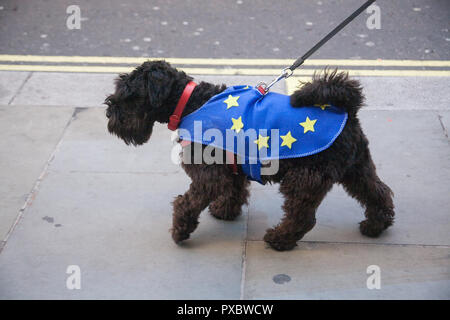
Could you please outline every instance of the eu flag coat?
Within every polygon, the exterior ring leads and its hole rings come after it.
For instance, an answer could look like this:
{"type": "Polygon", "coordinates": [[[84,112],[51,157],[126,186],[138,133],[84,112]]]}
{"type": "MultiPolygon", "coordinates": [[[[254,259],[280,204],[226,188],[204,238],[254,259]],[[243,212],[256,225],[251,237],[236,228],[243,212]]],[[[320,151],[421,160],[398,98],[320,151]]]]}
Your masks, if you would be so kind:
{"type": "Polygon", "coordinates": [[[212,146],[231,152],[237,155],[238,160],[249,179],[262,183],[261,176],[261,161],[310,156],[329,148],[342,131],[346,123],[348,116],[344,109],[329,104],[298,107],[291,107],[289,96],[270,92],[263,96],[257,89],[250,86],[234,86],[213,97],[201,107],[192,113],[182,118],[179,128],[180,139],[212,146]]]}

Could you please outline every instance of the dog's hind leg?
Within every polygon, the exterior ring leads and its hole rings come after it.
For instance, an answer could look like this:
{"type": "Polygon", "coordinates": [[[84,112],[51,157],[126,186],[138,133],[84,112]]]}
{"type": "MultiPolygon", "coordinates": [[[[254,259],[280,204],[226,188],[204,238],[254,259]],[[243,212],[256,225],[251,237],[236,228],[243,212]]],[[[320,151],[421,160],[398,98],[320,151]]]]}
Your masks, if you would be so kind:
{"type": "Polygon", "coordinates": [[[347,171],[341,183],[347,192],[353,197],[357,199],[362,206],[366,208],[365,215],[366,219],[360,223],[360,230],[362,234],[371,237],[377,237],[386,229],[393,224],[394,218],[394,206],[392,198],[393,193],[389,187],[380,180],[376,173],[376,169],[367,146],[362,150],[361,157],[356,164],[347,171]]]}
{"type": "Polygon", "coordinates": [[[225,165],[206,165],[202,164],[198,165],[183,165],[183,167],[192,180],[189,190],[183,195],[177,196],[173,203],[173,226],[171,231],[173,240],[178,243],[189,238],[190,234],[195,230],[198,225],[198,218],[201,212],[213,201],[227,190],[232,188],[232,175],[228,170],[225,165]]]}
{"type": "Polygon", "coordinates": [[[264,240],[273,248],[280,251],[289,250],[295,247],[297,241],[301,239],[304,235],[314,227],[316,221],[315,216],[316,210],[327,193],[331,188],[333,184],[332,180],[316,170],[305,168],[292,168],[286,174],[281,182],[280,191],[285,198],[283,208],[285,215],[282,220],[276,227],[267,230],[264,240]]]}
{"type": "Polygon", "coordinates": [[[212,216],[222,220],[233,220],[241,214],[241,210],[243,205],[248,203],[247,202],[249,195],[248,186],[249,188],[250,183],[247,178],[243,175],[233,175],[232,185],[229,189],[225,189],[223,193],[215,200],[209,205],[209,209],[212,216]]]}

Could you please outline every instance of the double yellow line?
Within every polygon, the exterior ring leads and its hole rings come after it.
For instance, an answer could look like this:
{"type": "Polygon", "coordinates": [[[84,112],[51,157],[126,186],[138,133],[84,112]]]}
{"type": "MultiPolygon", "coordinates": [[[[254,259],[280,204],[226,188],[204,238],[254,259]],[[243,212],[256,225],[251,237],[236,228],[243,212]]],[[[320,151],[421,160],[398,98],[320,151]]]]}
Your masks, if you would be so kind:
{"type": "MultiPolygon", "coordinates": [[[[191,58],[159,58],[78,56],[53,56],[31,55],[0,55],[0,71],[7,71],[69,72],[100,73],[116,73],[129,72],[136,66],[145,61],[163,59],[179,67],[187,73],[195,75],[245,75],[250,76],[257,75],[274,76],[280,74],[280,69],[291,64],[294,60],[288,59],[213,59],[191,58]]],[[[326,67],[339,67],[340,70],[347,71],[354,76],[433,77],[450,77],[450,61],[444,60],[358,60],[336,59],[312,59],[305,62],[304,67],[295,71],[296,76],[311,76],[315,69],[326,67]]]]}

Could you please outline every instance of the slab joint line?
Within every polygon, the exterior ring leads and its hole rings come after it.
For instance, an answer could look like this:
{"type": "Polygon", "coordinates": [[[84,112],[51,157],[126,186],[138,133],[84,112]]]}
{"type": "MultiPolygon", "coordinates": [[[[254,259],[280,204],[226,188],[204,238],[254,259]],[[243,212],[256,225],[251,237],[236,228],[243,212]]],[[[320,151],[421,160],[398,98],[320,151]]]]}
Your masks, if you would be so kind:
{"type": "Polygon", "coordinates": [[[67,130],[70,125],[76,118],[76,114],[77,112],[75,108],[69,120],[64,128],[60,139],[56,145],[55,148],[48,159],[45,165],[43,170],[37,179],[28,195],[24,204],[20,209],[16,218],[14,222],[7,233],[5,237],[0,243],[0,254],[1,254],[7,243],[12,233],[22,218],[24,213],[26,209],[32,202],[34,197],[38,191],[41,183],[45,177],[52,162],[56,154],[59,149],[67,130]]]}
{"type": "MultiPolygon", "coordinates": [[[[405,243],[379,243],[361,242],[339,241],[318,241],[306,240],[302,240],[297,242],[297,244],[305,243],[318,244],[325,244],[348,245],[356,245],[379,246],[393,246],[412,247],[416,247],[445,248],[450,248],[450,244],[419,244],[409,243],[411,244],[405,243]]],[[[255,239],[249,239],[246,241],[255,242],[262,242],[265,240],[255,239]]]]}
{"type": "Polygon", "coordinates": [[[447,129],[444,124],[442,120],[443,115],[442,117],[442,115],[438,114],[438,119],[442,128],[443,132],[447,139],[449,138],[448,132],[447,129]]]}
{"type": "Polygon", "coordinates": [[[10,106],[15,99],[21,92],[23,88],[28,81],[31,77],[34,72],[32,71],[30,71],[25,79],[22,84],[21,84],[16,92],[13,96],[8,103],[10,106]]]}
{"type": "Polygon", "coordinates": [[[242,247],[242,251],[241,272],[241,277],[240,296],[240,300],[244,300],[245,292],[245,286],[246,266],[247,252],[248,232],[249,217],[250,213],[249,207],[247,204],[247,213],[245,222],[245,226],[244,237],[242,247]]]}

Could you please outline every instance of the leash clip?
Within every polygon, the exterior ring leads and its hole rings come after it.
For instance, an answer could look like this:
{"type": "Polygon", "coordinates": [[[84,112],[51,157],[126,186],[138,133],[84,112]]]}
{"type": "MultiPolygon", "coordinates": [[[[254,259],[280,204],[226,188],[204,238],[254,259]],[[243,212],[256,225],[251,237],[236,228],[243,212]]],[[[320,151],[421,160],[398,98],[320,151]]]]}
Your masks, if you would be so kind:
{"type": "Polygon", "coordinates": [[[258,90],[262,95],[266,95],[272,86],[282,79],[290,77],[293,73],[293,71],[288,67],[283,69],[281,74],[277,77],[268,85],[264,82],[262,82],[258,83],[256,87],[258,90]]]}

